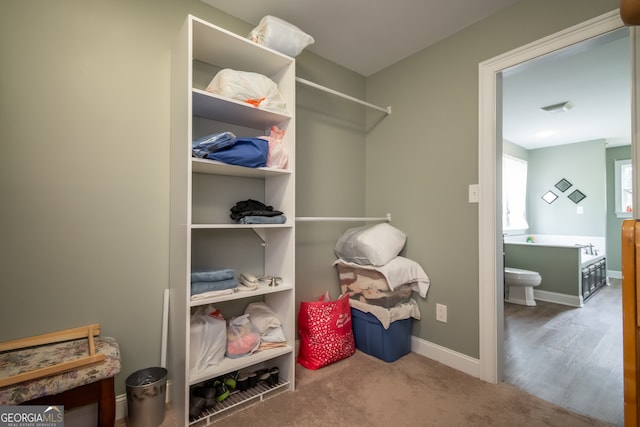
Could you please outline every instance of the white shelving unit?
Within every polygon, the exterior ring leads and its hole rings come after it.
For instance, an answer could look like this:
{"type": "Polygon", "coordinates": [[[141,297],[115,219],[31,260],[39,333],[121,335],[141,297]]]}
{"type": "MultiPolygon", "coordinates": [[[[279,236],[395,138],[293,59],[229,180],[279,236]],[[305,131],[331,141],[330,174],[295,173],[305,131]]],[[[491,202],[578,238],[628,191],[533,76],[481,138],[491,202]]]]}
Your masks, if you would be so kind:
{"type": "Polygon", "coordinates": [[[193,16],[188,16],[172,52],[171,127],[171,180],[170,297],[169,360],[171,385],[171,403],[180,425],[208,424],[224,411],[260,400],[280,391],[293,390],[295,367],[295,250],[295,60],[193,16]],[[287,346],[259,352],[240,358],[225,358],[221,363],[202,372],[193,372],[190,368],[190,317],[195,307],[211,304],[220,310],[226,319],[242,314],[247,304],[262,300],[276,312],[287,340],[287,346]],[[273,125],[285,130],[285,146],[289,157],[288,169],[239,167],[205,159],[191,158],[191,141],[208,134],[227,131],[243,137],[266,136],[273,125]],[[272,79],[277,85],[287,104],[287,113],[270,111],[214,95],[203,90],[218,71],[226,68],[259,73],[272,79]],[[234,371],[252,371],[278,366],[280,382],[273,386],[260,385],[244,392],[238,392],[194,419],[189,419],[190,390],[192,386],[234,371]],[[190,298],[190,273],[192,268],[234,268],[238,274],[246,271],[258,276],[282,276],[282,283],[274,287],[262,287],[250,292],[241,292],[195,301],[190,298]],[[229,216],[231,208],[239,201],[248,199],[259,200],[283,212],[287,218],[286,224],[243,225],[234,223],[229,216]]]}

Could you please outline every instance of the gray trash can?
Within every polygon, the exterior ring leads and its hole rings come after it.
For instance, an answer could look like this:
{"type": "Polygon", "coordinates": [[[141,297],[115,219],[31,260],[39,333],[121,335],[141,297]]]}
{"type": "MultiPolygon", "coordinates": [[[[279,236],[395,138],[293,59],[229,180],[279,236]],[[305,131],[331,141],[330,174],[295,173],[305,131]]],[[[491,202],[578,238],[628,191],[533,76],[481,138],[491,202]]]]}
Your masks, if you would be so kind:
{"type": "Polygon", "coordinates": [[[127,422],[127,427],[157,427],[164,421],[165,415],[166,384],[167,380],[167,369],[160,367],[152,367],[145,369],[139,370],[128,376],[125,382],[126,386],[128,411],[127,422]]]}

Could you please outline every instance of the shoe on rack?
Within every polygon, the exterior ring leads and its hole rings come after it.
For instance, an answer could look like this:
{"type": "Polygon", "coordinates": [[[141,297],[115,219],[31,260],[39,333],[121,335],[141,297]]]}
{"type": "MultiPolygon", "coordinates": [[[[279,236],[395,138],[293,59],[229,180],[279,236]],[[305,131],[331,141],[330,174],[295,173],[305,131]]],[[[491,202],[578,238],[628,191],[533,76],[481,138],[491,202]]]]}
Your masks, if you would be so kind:
{"type": "Polygon", "coordinates": [[[237,386],[237,372],[235,373],[228,374],[223,377],[223,381],[229,391],[232,392],[236,390],[237,386]]]}
{"type": "Polygon", "coordinates": [[[261,369],[261,370],[256,371],[256,374],[258,383],[262,382],[266,382],[268,384],[269,378],[270,380],[270,375],[269,370],[265,369],[261,369]]]}
{"type": "Polygon", "coordinates": [[[236,390],[241,391],[245,391],[249,389],[250,387],[249,381],[249,377],[247,373],[239,373],[237,378],[236,381],[236,390]]]}
{"type": "Polygon", "coordinates": [[[278,384],[279,382],[279,369],[276,367],[272,367],[269,371],[270,376],[268,382],[269,386],[274,386],[278,384]]]}
{"type": "Polygon", "coordinates": [[[215,405],[217,401],[216,398],[216,391],[214,387],[208,386],[205,382],[205,385],[196,387],[193,390],[194,396],[199,397],[205,399],[205,407],[209,408],[215,405]]]}
{"type": "Polygon", "coordinates": [[[256,373],[254,372],[246,374],[248,375],[249,388],[254,387],[258,384],[258,378],[256,373]]]}
{"type": "Polygon", "coordinates": [[[219,380],[215,380],[214,382],[215,394],[217,402],[221,402],[227,398],[230,394],[230,392],[224,382],[223,382],[219,380]]]}
{"type": "Polygon", "coordinates": [[[199,417],[205,407],[206,399],[197,396],[193,396],[190,398],[189,409],[189,419],[195,419],[199,417]]]}

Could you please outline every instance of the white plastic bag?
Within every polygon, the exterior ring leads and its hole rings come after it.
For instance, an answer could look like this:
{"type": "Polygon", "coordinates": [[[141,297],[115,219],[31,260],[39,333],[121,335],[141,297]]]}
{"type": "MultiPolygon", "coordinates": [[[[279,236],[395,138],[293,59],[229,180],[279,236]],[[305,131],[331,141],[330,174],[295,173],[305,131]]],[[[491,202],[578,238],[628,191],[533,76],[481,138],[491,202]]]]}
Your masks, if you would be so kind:
{"type": "Polygon", "coordinates": [[[270,136],[260,137],[267,140],[269,149],[268,154],[268,159],[265,166],[282,169],[286,169],[288,162],[288,154],[285,149],[283,140],[285,131],[280,129],[276,125],[270,128],[270,136]]]}
{"type": "Polygon", "coordinates": [[[210,305],[205,307],[200,307],[191,315],[190,332],[190,365],[192,370],[197,371],[202,371],[212,366],[218,365],[224,358],[227,340],[226,329],[226,321],[219,311],[210,305]]]}
{"type": "Polygon", "coordinates": [[[226,356],[230,358],[236,358],[246,356],[252,354],[258,349],[260,342],[260,331],[250,322],[248,313],[243,315],[235,317],[233,317],[229,323],[227,335],[228,336],[227,345],[226,356]]]}
{"type": "Polygon", "coordinates": [[[265,46],[292,57],[296,57],[306,47],[314,43],[314,38],[304,32],[297,27],[279,18],[268,15],[261,19],[260,23],[250,33],[249,38],[261,45],[265,46]]]}
{"type": "Polygon", "coordinates": [[[223,69],[215,75],[205,90],[211,93],[235,100],[241,101],[259,107],[278,112],[286,113],[286,104],[276,84],[269,78],[261,74],[252,72],[239,71],[231,69],[223,69]]]}

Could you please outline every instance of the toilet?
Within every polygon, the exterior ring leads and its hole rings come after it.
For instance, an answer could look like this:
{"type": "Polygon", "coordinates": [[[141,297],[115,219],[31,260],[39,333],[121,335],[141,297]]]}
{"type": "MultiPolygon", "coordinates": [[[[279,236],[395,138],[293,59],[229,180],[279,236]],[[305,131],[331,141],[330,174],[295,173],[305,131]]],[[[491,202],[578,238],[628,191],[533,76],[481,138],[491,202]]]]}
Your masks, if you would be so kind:
{"type": "Polygon", "coordinates": [[[529,306],[536,306],[536,302],[534,298],[534,293],[533,288],[541,284],[542,278],[538,272],[514,268],[505,267],[504,271],[505,289],[506,293],[505,298],[506,302],[529,306]]]}

